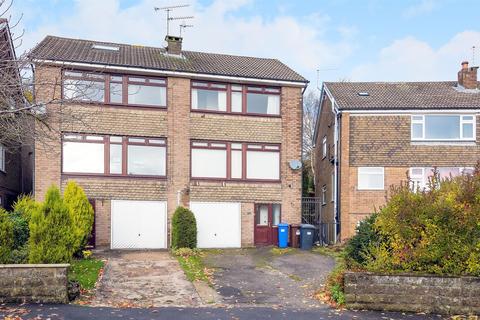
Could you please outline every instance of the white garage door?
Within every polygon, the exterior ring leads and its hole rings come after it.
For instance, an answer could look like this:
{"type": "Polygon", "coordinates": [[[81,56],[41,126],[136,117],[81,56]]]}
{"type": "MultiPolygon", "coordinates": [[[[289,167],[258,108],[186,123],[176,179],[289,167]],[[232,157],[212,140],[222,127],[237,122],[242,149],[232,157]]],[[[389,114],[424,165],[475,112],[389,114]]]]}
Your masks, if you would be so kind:
{"type": "Polygon", "coordinates": [[[167,240],[166,219],[167,217],[166,202],[158,201],[140,201],[112,200],[111,213],[111,249],[158,249],[167,247],[167,240]]]}
{"type": "Polygon", "coordinates": [[[241,247],[241,203],[200,202],[190,202],[190,208],[196,217],[197,225],[197,244],[199,248],[236,248],[241,247]]]}

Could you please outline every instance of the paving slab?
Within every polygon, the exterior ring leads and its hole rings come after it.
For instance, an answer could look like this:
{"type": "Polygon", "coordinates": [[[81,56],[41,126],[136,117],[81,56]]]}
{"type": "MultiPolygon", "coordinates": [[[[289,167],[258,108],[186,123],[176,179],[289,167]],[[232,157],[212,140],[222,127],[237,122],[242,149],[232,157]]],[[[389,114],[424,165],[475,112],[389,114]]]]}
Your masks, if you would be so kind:
{"type": "Polygon", "coordinates": [[[96,255],[106,261],[103,275],[95,291],[94,296],[89,305],[93,306],[138,307],[179,306],[188,306],[192,307],[201,305],[201,301],[192,283],[187,280],[177,260],[172,257],[168,251],[107,251],[96,255]]]}

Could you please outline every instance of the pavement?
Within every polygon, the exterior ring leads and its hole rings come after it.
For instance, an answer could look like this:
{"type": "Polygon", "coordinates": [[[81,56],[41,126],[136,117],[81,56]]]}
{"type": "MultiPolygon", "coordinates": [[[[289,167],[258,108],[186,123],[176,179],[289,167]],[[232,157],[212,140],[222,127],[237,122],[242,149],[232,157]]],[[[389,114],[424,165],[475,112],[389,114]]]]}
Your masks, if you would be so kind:
{"type": "Polygon", "coordinates": [[[73,305],[0,305],[0,319],[11,319],[20,320],[33,319],[38,320],[42,319],[59,320],[67,319],[72,320],[94,319],[111,320],[125,319],[132,320],[152,320],[156,319],[167,320],[208,320],[212,319],[219,320],[267,320],[276,319],[319,320],[334,319],[345,320],[349,319],[364,320],[378,319],[397,320],[423,320],[444,319],[435,315],[421,315],[384,312],[358,311],[339,311],[331,309],[280,309],[259,307],[255,308],[178,308],[174,307],[154,308],[126,308],[92,307],[73,305]]]}
{"type": "Polygon", "coordinates": [[[277,250],[272,250],[272,247],[263,247],[265,248],[212,251],[205,256],[204,261],[206,266],[214,270],[213,277],[213,285],[221,300],[216,302],[229,306],[245,307],[256,306],[283,308],[328,308],[328,306],[314,297],[323,287],[326,278],[335,265],[334,258],[311,252],[293,249],[287,253],[277,250]]]}
{"type": "Polygon", "coordinates": [[[194,307],[200,305],[201,301],[192,283],[187,280],[184,273],[176,259],[172,257],[168,251],[107,251],[96,254],[96,257],[107,260],[103,273],[92,298],[87,303],[92,306],[127,307],[185,306],[194,307]]]}

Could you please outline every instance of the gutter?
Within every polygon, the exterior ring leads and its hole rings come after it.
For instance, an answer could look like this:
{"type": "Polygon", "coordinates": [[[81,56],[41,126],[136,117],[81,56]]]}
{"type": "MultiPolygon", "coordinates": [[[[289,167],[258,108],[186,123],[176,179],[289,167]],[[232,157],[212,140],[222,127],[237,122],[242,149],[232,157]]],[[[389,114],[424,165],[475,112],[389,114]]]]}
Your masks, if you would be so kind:
{"type": "Polygon", "coordinates": [[[184,77],[202,79],[235,81],[265,84],[274,84],[282,86],[304,87],[304,92],[309,82],[301,82],[281,80],[275,80],[261,79],[245,77],[227,76],[211,74],[203,74],[199,73],[152,69],[135,67],[130,67],[100,64],[77,62],[71,62],[58,60],[38,59],[32,59],[36,63],[43,63],[65,67],[80,67],[93,69],[117,71],[125,71],[135,73],[146,73],[155,75],[184,77]]]}

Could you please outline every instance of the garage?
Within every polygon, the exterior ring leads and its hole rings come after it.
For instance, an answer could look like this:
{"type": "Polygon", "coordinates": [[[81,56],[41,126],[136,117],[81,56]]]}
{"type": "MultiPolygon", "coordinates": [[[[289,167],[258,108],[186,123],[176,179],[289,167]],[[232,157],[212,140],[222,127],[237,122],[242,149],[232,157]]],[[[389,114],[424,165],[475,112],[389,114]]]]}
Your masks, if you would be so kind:
{"type": "Polygon", "coordinates": [[[167,248],[167,206],[165,201],[140,201],[118,200],[112,200],[111,205],[111,249],[162,249],[167,248]]]}
{"type": "Polygon", "coordinates": [[[197,244],[199,248],[237,248],[241,247],[241,203],[213,202],[190,202],[190,208],[196,217],[197,225],[197,244]]]}

